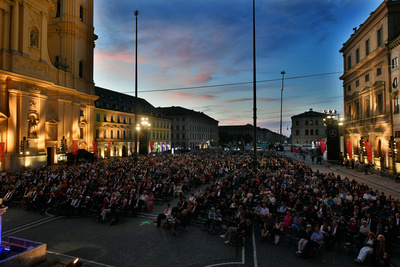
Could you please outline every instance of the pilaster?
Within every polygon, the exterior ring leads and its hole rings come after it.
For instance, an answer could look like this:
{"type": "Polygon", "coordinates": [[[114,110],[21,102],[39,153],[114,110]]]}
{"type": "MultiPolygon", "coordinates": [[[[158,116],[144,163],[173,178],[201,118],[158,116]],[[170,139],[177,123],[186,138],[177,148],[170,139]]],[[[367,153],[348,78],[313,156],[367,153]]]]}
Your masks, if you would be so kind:
{"type": "Polygon", "coordinates": [[[10,48],[11,52],[18,52],[19,31],[19,0],[17,0],[12,7],[12,12],[11,31],[11,44],[10,48]]]}
{"type": "Polygon", "coordinates": [[[19,132],[20,127],[18,125],[18,119],[19,115],[18,108],[18,95],[20,91],[15,89],[8,89],[9,97],[9,112],[8,125],[7,138],[6,149],[7,153],[17,153],[18,151],[18,144],[20,135],[19,132]]]}

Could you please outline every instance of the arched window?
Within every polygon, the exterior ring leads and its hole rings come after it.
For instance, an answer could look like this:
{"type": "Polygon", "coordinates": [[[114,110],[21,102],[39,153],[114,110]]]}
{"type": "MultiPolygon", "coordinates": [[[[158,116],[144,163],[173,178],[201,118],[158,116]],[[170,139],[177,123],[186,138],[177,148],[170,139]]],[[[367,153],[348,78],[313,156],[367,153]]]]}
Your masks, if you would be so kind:
{"type": "Polygon", "coordinates": [[[305,130],[305,135],[308,135],[309,133],[308,129],[305,130]]]}
{"type": "Polygon", "coordinates": [[[310,135],[314,135],[314,130],[312,128],[310,131],[310,135]]]}

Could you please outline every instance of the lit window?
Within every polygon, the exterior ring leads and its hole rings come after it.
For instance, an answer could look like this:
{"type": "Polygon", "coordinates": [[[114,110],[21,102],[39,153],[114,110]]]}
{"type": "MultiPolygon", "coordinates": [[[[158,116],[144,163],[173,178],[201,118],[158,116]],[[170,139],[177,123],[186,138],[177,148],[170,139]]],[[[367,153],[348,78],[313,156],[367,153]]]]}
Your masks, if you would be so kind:
{"type": "Polygon", "coordinates": [[[392,68],[394,68],[398,66],[398,58],[397,57],[393,59],[392,60],[392,68]]]}

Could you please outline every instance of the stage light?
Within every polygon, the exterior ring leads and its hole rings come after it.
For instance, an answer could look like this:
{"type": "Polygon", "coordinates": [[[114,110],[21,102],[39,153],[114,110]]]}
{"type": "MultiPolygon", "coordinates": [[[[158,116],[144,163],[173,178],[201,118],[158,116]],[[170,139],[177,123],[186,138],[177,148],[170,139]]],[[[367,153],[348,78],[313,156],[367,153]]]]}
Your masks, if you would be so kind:
{"type": "Polygon", "coordinates": [[[81,267],[82,265],[82,261],[81,263],[79,258],[77,258],[65,264],[64,267],[81,267]]]}

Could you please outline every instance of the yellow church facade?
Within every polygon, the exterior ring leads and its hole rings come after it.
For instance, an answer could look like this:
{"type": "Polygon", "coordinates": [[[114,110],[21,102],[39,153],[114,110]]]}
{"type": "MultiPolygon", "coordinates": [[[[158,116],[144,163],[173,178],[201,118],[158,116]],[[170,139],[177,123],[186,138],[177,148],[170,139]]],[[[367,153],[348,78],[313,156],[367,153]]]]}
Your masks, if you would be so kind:
{"type": "Polygon", "coordinates": [[[93,0],[76,0],[72,1],[52,0],[0,0],[0,143],[4,148],[0,154],[4,154],[0,166],[1,170],[16,170],[26,167],[39,167],[55,163],[59,160],[62,140],[66,141],[67,152],[71,152],[73,140],[78,142],[79,148],[92,152],[95,133],[93,128],[95,101],[98,97],[94,93],[93,70],[93,54],[96,37],[94,33],[93,20],[93,0]]]}

